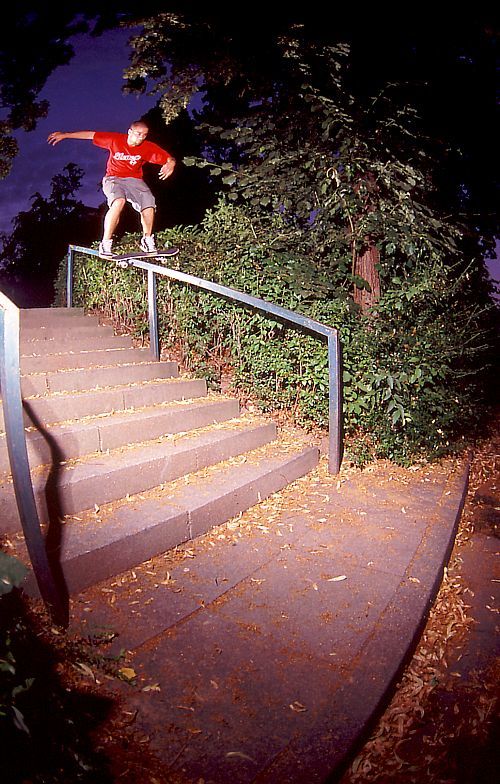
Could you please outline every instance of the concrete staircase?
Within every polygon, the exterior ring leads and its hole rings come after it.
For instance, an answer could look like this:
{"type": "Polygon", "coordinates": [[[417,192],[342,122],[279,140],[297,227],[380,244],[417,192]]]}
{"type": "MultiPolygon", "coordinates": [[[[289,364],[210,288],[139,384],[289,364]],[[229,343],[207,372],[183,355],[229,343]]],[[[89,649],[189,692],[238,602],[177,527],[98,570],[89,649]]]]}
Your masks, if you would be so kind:
{"type": "MultiPolygon", "coordinates": [[[[176,363],[152,360],[148,349],[133,348],[131,338],[115,336],[111,327],[99,324],[97,317],[85,315],[81,309],[21,310],[21,379],[29,457],[37,508],[46,532],[47,549],[72,594],[142,562],[196,536],[242,512],[315,467],[319,456],[316,447],[286,443],[277,437],[276,424],[241,412],[238,400],[208,393],[205,380],[179,377],[176,363]]],[[[18,542],[17,549],[25,557],[6,447],[2,408],[0,408],[0,533],[18,542]]],[[[32,574],[26,584],[29,591],[35,586],[32,574]]]]}

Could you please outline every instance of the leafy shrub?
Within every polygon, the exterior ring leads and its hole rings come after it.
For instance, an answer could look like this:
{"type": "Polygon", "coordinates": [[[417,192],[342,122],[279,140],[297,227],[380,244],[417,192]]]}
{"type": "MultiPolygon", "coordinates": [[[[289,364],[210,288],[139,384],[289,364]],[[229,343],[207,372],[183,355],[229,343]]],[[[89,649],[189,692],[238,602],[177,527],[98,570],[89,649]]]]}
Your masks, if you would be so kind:
{"type": "MultiPolygon", "coordinates": [[[[362,461],[378,455],[406,464],[420,457],[438,456],[463,443],[465,433],[477,419],[483,403],[484,368],[492,343],[487,313],[469,300],[467,277],[446,266],[436,257],[386,280],[375,314],[363,315],[342,286],[329,284],[328,276],[308,261],[273,247],[273,237],[256,237],[250,222],[240,210],[221,202],[207,217],[201,228],[186,227],[167,231],[158,237],[160,245],[176,243],[183,251],[173,262],[181,270],[212,280],[298,312],[339,330],[343,359],[343,397],[346,435],[354,438],[353,455],[362,461]]],[[[215,296],[161,277],[158,282],[159,334],[164,345],[181,344],[185,366],[219,380],[224,367],[230,365],[235,385],[258,400],[264,409],[287,408],[302,425],[328,425],[328,369],[326,344],[265,316],[215,296]]],[[[102,312],[143,338],[147,330],[147,289],[139,271],[123,270],[93,257],[77,257],[74,290],[75,303],[102,312]]],[[[121,251],[131,249],[132,238],[123,239],[121,251]]],[[[64,262],[60,274],[60,291],[64,274],[64,262]]]]}

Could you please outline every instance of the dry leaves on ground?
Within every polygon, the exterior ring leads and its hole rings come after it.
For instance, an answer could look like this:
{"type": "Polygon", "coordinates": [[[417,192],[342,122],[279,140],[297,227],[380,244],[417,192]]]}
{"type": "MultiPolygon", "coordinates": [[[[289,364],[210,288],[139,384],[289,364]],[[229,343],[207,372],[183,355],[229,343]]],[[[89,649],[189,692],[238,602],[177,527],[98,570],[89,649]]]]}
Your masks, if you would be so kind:
{"type": "Polygon", "coordinates": [[[375,730],[342,779],[342,784],[368,784],[372,782],[447,784],[464,779],[450,778],[460,765],[460,747],[472,749],[480,757],[482,744],[487,742],[498,704],[499,661],[492,663],[487,672],[471,672],[466,682],[462,682],[460,673],[450,671],[450,666],[474,623],[467,600],[467,591],[460,574],[462,548],[467,545],[474,530],[474,495],[478,487],[498,470],[498,452],[488,440],[477,449],[472,463],[468,495],[449,565],[445,570],[443,582],[416,651],[399,684],[393,699],[380,719],[375,730]]]}

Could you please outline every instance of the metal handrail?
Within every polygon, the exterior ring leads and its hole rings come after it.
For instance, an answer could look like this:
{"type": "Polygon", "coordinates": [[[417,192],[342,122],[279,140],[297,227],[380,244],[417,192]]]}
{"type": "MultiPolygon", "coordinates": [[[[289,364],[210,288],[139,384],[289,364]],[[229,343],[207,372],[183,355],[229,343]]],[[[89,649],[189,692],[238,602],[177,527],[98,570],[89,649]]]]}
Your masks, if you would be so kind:
{"type": "Polygon", "coordinates": [[[20,310],[4,293],[0,292],[0,384],[7,446],[16,501],[28,552],[41,596],[55,622],[65,626],[67,615],[67,609],[57,585],[49,562],[36,505],[27,451],[20,380],[20,352],[19,347],[20,325],[20,310]]]}
{"type": "MultiPolygon", "coordinates": [[[[341,349],[337,330],[300,314],[245,293],[201,278],[140,259],[133,259],[129,265],[146,271],[148,278],[148,313],[151,348],[156,359],[160,359],[156,288],[156,276],[160,275],[238,302],[255,310],[259,310],[272,317],[296,326],[316,336],[326,338],[328,346],[329,400],[329,472],[335,474],[339,472],[342,459],[342,389],[341,366],[341,349]]],[[[67,307],[72,307],[74,256],[77,252],[102,258],[97,250],[70,244],[68,251],[67,274],[67,307]]]]}

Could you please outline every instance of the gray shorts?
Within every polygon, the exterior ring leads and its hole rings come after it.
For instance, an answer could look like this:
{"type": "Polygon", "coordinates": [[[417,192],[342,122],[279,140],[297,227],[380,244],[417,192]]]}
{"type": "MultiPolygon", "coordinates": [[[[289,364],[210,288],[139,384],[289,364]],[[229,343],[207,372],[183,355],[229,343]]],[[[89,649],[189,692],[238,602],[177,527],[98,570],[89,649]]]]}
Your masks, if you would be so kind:
{"type": "Polygon", "coordinates": [[[107,176],[103,178],[102,183],[103,191],[107,199],[108,208],[117,198],[123,198],[127,200],[138,213],[149,207],[156,208],[156,204],[155,199],[150,189],[142,179],[131,177],[122,178],[122,177],[107,176]]]}

